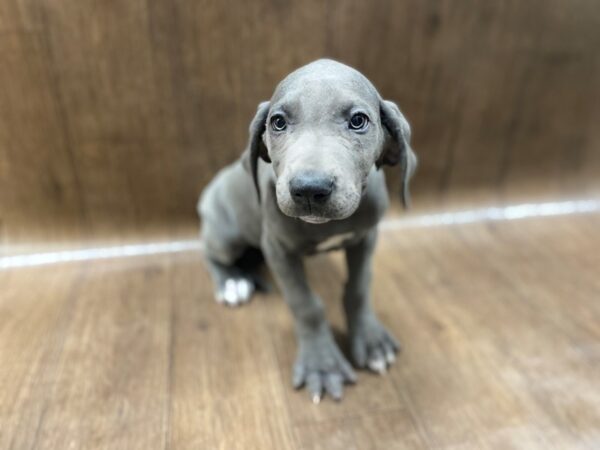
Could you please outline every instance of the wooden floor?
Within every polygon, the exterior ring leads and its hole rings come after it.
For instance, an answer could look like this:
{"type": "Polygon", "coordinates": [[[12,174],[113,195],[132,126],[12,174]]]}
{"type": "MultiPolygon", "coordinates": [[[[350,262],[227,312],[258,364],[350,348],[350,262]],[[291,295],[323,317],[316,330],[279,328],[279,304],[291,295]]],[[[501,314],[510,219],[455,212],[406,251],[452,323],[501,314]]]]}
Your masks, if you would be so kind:
{"type": "MultiPolygon", "coordinates": [[[[383,231],[375,260],[374,302],[382,320],[403,343],[403,351],[393,369],[383,377],[361,372],[358,384],[346,389],[344,402],[311,404],[306,392],[292,390],[290,381],[295,345],[291,318],[278,293],[260,297],[241,309],[227,309],[213,302],[208,277],[196,253],[85,262],[0,271],[0,449],[161,449],[165,448],[232,449],[344,448],[427,449],[557,449],[600,448],[600,215],[575,216],[417,229],[383,231]]],[[[329,315],[344,344],[339,300],[344,272],[341,254],[314,258],[309,265],[312,284],[327,302],[329,315]]]]}

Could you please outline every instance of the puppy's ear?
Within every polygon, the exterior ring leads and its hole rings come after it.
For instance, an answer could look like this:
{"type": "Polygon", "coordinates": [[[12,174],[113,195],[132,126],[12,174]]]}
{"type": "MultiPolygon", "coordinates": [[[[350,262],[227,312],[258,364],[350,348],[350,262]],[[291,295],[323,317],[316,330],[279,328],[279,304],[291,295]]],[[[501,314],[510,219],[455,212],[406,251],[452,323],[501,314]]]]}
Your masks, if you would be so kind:
{"type": "Polygon", "coordinates": [[[258,179],[258,159],[259,157],[269,164],[271,161],[268,152],[263,140],[263,135],[266,128],[266,122],[269,110],[270,102],[261,102],[258,107],[256,114],[250,125],[249,132],[249,140],[248,145],[242,157],[242,163],[246,170],[251,174],[257,193],[260,203],[260,191],[258,179]]]}
{"type": "Polygon", "coordinates": [[[416,169],[417,165],[417,158],[410,145],[411,130],[407,121],[400,111],[397,105],[391,101],[381,100],[380,105],[380,114],[382,125],[387,132],[383,150],[376,164],[378,168],[385,164],[394,166],[400,164],[402,175],[402,187],[401,194],[404,207],[407,208],[410,206],[410,200],[409,181],[416,169]]]}

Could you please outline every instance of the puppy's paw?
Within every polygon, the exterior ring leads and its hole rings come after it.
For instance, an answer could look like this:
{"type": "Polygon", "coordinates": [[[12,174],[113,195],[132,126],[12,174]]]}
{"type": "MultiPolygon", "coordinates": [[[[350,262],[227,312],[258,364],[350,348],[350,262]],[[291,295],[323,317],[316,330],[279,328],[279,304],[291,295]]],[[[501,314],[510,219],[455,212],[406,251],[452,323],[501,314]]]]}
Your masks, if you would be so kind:
{"type": "Polygon", "coordinates": [[[305,385],[314,404],[319,403],[324,393],[326,393],[337,401],[341,400],[343,393],[343,384],[348,383],[355,383],[356,375],[349,363],[344,357],[329,333],[325,333],[314,339],[301,341],[298,357],[293,368],[293,385],[297,390],[305,385]]]}
{"type": "Polygon", "coordinates": [[[215,297],[217,302],[225,305],[234,307],[248,302],[254,292],[255,288],[254,283],[249,279],[242,277],[238,277],[234,278],[230,278],[226,279],[222,286],[221,285],[215,294],[215,297]]]}
{"type": "Polygon", "coordinates": [[[398,341],[373,317],[355,323],[350,332],[352,357],[359,368],[367,368],[376,373],[384,374],[390,366],[394,363],[396,353],[401,349],[398,341]]]}

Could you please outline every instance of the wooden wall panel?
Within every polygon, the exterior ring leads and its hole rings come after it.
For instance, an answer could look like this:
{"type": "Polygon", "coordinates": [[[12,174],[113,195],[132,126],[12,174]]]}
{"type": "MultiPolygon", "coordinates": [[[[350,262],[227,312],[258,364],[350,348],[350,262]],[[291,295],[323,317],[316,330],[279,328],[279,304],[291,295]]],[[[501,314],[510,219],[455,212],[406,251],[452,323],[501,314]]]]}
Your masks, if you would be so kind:
{"type": "MultiPolygon", "coordinates": [[[[551,194],[591,191],[600,173],[599,130],[600,100],[600,4],[592,0],[505,2],[390,0],[367,2],[348,0],[285,2],[277,0],[241,1],[143,0],[101,2],[90,0],[1,0],[0,15],[0,242],[17,242],[34,237],[55,239],[64,234],[96,235],[113,230],[133,230],[194,220],[194,206],[198,193],[216,171],[238,156],[247,140],[247,127],[258,102],[268,98],[275,84],[291,70],[321,56],[335,57],[362,70],[386,97],[397,101],[413,124],[414,142],[421,164],[413,187],[416,196],[430,191],[443,200],[473,189],[507,197],[520,193],[523,183],[533,180],[551,194]]],[[[397,175],[392,172],[390,184],[397,185],[397,175]]]]}
{"type": "Polygon", "coordinates": [[[41,27],[41,18],[36,4],[38,0],[3,0],[0,4],[0,33],[9,33],[39,30],[41,27]]]}
{"type": "Polygon", "coordinates": [[[49,223],[69,223],[71,230],[77,230],[81,224],[81,213],[83,204],[78,183],[78,174],[73,165],[73,149],[69,143],[64,131],[65,122],[58,104],[55,100],[56,85],[49,63],[46,42],[37,32],[10,31],[0,34],[0,128],[0,233],[4,241],[9,237],[15,242],[30,239],[32,233],[40,233],[49,238],[55,237],[61,227],[50,226],[47,234],[43,231],[49,223]]]}
{"type": "Polygon", "coordinates": [[[475,187],[510,192],[514,184],[532,177],[544,179],[545,187],[576,177],[587,163],[597,166],[598,148],[589,146],[587,140],[599,132],[588,128],[589,121],[598,122],[597,96],[600,89],[600,7],[591,1],[557,2],[476,2],[390,2],[378,15],[371,12],[371,5],[364,2],[342,2],[344,7],[336,12],[333,28],[340,31],[334,35],[332,53],[361,68],[376,84],[385,96],[396,99],[411,121],[414,133],[414,145],[420,156],[421,166],[415,181],[415,192],[433,189],[444,195],[475,187]],[[376,46],[370,36],[381,37],[376,46]]]}

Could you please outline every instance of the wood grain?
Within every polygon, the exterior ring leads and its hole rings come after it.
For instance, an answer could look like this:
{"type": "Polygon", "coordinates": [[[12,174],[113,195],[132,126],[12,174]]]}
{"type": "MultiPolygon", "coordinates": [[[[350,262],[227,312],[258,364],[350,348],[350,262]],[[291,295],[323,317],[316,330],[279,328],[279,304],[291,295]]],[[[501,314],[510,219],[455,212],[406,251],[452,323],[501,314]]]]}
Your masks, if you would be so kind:
{"type": "MultiPolygon", "coordinates": [[[[291,365],[296,350],[291,317],[278,293],[262,296],[240,309],[227,309],[214,302],[208,276],[197,253],[66,264],[0,272],[0,448],[115,448],[408,449],[459,448],[470,449],[595,449],[600,444],[600,344],[599,215],[587,215],[418,229],[383,230],[374,263],[373,299],[380,318],[400,339],[404,347],[395,366],[383,377],[361,372],[357,386],[347,387],[344,402],[312,405],[306,392],[291,389],[291,365]]],[[[326,301],[327,312],[344,350],[346,340],[339,302],[344,271],[343,255],[335,253],[309,260],[309,280],[326,301]]]]}
{"type": "MultiPolygon", "coordinates": [[[[496,199],[510,198],[522,191],[525,182],[553,195],[595,193],[600,172],[598,120],[600,116],[600,4],[592,0],[505,2],[389,1],[364,2],[335,0],[288,3],[277,0],[208,2],[187,0],[98,2],[92,1],[4,0],[0,6],[0,240],[6,244],[87,236],[102,237],[111,234],[195,220],[194,205],[199,192],[217,170],[237,157],[245,143],[248,124],[258,102],[269,97],[275,84],[291,70],[318,57],[331,56],[357,67],[373,81],[385,97],[399,102],[414,127],[414,144],[421,162],[414,189],[416,196],[432,195],[440,204],[472,190],[496,199]]],[[[391,171],[390,186],[397,187],[397,174],[391,171]]]]}

